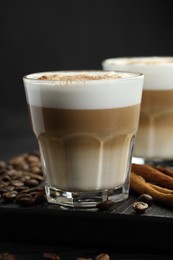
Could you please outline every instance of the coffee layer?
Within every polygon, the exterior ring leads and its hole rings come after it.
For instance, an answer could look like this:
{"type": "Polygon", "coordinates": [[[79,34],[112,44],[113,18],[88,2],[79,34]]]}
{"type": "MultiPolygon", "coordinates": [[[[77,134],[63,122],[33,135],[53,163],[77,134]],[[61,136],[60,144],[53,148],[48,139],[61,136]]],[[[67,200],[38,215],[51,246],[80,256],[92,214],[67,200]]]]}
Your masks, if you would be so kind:
{"type": "Polygon", "coordinates": [[[70,191],[85,191],[111,189],[123,185],[127,175],[126,163],[130,155],[132,147],[133,139],[137,131],[139,115],[139,103],[138,105],[115,109],[87,110],[75,110],[44,108],[33,106],[29,106],[31,114],[33,127],[35,134],[38,138],[40,150],[44,155],[43,166],[46,174],[48,171],[47,178],[48,185],[70,191]]]}
{"type": "Polygon", "coordinates": [[[150,158],[155,157],[159,158],[172,159],[173,157],[173,90],[161,91],[149,91],[144,90],[143,93],[140,118],[138,131],[137,133],[135,147],[134,151],[134,155],[146,158],[150,158]]]}
{"type": "Polygon", "coordinates": [[[77,132],[97,132],[104,133],[104,131],[121,131],[128,128],[128,131],[132,132],[136,131],[137,125],[137,120],[139,117],[139,110],[140,104],[128,107],[109,109],[84,110],[60,109],[42,107],[34,106],[28,106],[31,114],[32,122],[34,126],[34,131],[37,137],[41,134],[47,132],[51,133],[59,137],[63,137],[66,133],[77,132]]]}

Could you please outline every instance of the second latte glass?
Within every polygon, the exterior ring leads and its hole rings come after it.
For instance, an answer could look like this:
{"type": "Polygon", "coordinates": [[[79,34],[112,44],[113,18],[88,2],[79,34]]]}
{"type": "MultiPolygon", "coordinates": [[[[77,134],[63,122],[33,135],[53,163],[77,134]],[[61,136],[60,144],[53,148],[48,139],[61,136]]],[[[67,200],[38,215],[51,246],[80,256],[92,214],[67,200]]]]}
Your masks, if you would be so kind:
{"type": "Polygon", "coordinates": [[[107,59],[102,63],[104,70],[126,70],[134,72],[139,72],[143,73],[145,78],[144,83],[139,126],[135,144],[133,162],[148,163],[156,165],[173,166],[173,57],[155,57],[124,57],[107,59]]]}
{"type": "Polygon", "coordinates": [[[47,199],[49,202],[69,207],[94,207],[100,202],[107,200],[121,201],[127,198],[129,193],[129,183],[131,166],[131,162],[134,140],[138,127],[143,81],[144,76],[140,73],[92,71],[58,71],[54,72],[46,72],[31,74],[24,77],[24,82],[26,94],[33,130],[38,141],[40,150],[43,170],[45,178],[45,186],[47,199]]]}

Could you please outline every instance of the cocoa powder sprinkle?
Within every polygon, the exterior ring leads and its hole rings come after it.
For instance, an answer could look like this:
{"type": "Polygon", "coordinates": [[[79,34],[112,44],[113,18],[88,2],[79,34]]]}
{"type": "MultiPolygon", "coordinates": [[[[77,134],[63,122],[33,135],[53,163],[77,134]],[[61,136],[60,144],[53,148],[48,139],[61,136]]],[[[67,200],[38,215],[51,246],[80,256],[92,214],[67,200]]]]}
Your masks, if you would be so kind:
{"type": "Polygon", "coordinates": [[[42,80],[50,80],[67,81],[78,81],[95,80],[112,79],[118,79],[123,77],[122,75],[115,73],[105,74],[106,73],[102,74],[94,74],[96,75],[88,74],[69,74],[67,75],[63,74],[57,75],[59,74],[49,75],[43,75],[37,79],[42,80]]]}

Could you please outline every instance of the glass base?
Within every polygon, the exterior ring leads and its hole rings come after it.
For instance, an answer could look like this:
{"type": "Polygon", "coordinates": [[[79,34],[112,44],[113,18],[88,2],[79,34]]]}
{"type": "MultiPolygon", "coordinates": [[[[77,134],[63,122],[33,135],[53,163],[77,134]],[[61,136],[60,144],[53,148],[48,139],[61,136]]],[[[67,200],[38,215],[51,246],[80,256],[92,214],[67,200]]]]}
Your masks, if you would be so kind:
{"type": "Polygon", "coordinates": [[[129,193],[129,189],[127,186],[119,187],[115,189],[101,191],[87,192],[72,192],[60,190],[56,188],[46,185],[45,188],[47,200],[49,203],[56,204],[61,205],[59,206],[78,208],[90,208],[97,207],[97,204],[104,201],[108,200],[112,200],[116,202],[119,202],[124,200],[128,198],[129,193]]]}
{"type": "Polygon", "coordinates": [[[169,159],[155,158],[149,158],[135,157],[135,155],[132,159],[132,163],[141,164],[148,164],[156,166],[169,167],[173,167],[173,159],[169,159]]]}

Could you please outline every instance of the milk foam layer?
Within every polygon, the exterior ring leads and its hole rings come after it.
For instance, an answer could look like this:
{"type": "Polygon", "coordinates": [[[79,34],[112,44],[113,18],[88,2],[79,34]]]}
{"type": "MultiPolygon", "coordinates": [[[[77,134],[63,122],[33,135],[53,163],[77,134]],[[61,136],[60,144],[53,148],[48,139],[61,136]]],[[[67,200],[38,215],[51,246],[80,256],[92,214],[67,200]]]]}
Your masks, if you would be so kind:
{"type": "Polygon", "coordinates": [[[157,89],[173,89],[173,57],[159,57],[156,56],[152,57],[131,57],[113,58],[107,59],[102,62],[103,69],[107,71],[112,70],[119,70],[135,72],[139,72],[143,74],[144,74],[145,79],[143,88],[148,90],[157,89]]]}
{"type": "Polygon", "coordinates": [[[56,108],[73,109],[100,109],[121,107],[134,105],[140,103],[141,99],[143,83],[144,76],[138,73],[118,72],[90,71],[84,71],[82,72],[47,72],[31,74],[25,77],[24,78],[24,82],[26,93],[28,103],[31,105],[56,108]],[[59,75],[62,76],[64,75],[69,76],[67,80],[41,80],[38,78],[46,75],[47,76],[59,75]],[[82,73],[92,78],[86,80],[86,76],[83,80],[82,78],[82,73]],[[80,79],[74,80],[74,75],[81,75],[80,79]],[[131,93],[135,93],[132,96],[131,93]]]}

